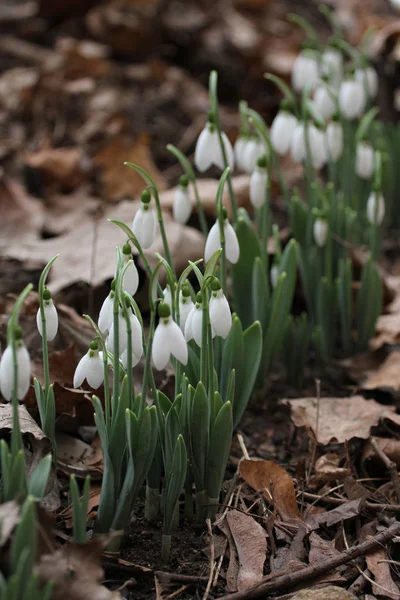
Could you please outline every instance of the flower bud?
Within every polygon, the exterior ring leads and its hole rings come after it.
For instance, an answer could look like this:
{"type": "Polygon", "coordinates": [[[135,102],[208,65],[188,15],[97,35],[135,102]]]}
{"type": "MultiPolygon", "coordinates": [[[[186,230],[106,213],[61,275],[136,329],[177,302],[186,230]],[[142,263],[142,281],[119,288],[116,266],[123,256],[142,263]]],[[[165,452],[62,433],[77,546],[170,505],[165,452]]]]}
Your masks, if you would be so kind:
{"type": "Polygon", "coordinates": [[[343,152],[343,147],[344,143],[343,138],[343,129],[341,123],[338,121],[333,121],[328,124],[326,131],[326,138],[328,154],[331,160],[335,162],[340,158],[343,152]]]}
{"type": "Polygon", "coordinates": [[[374,170],[374,151],[371,145],[364,141],[358,143],[356,150],[356,158],[355,169],[356,173],[360,178],[365,179],[369,179],[372,177],[374,170]]]}
{"type": "Polygon", "coordinates": [[[341,112],[346,119],[350,120],[361,117],[365,109],[366,103],[366,96],[364,87],[361,83],[353,78],[351,78],[343,81],[340,87],[339,94],[339,107],[341,112]]]}
{"type": "Polygon", "coordinates": [[[382,224],[385,214],[385,202],[382,193],[376,191],[372,191],[368,199],[367,204],[367,218],[370,224],[379,226],[382,224]]]}
{"type": "Polygon", "coordinates": [[[299,93],[303,91],[307,85],[309,91],[313,91],[317,86],[319,78],[319,67],[316,53],[309,50],[303,50],[297,57],[294,63],[292,71],[292,86],[295,91],[299,93]]]}
{"type": "Polygon", "coordinates": [[[325,246],[327,239],[329,225],[327,220],[322,218],[318,218],[314,221],[313,230],[314,239],[317,245],[321,248],[325,246]]]}
{"type": "Polygon", "coordinates": [[[271,143],[276,153],[282,156],[286,155],[288,153],[293,133],[298,123],[296,117],[291,113],[286,110],[280,110],[271,125],[270,134],[271,143]]]}

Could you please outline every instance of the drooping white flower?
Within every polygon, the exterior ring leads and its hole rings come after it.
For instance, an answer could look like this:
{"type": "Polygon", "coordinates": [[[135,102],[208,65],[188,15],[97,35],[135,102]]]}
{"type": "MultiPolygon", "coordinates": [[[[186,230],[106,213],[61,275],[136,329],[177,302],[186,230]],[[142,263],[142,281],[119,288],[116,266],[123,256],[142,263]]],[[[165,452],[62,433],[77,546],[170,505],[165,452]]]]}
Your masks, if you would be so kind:
{"type": "Polygon", "coordinates": [[[365,90],[361,82],[353,78],[342,81],[339,92],[339,107],[341,112],[346,119],[350,120],[361,117],[366,107],[366,95],[365,90]]]}
{"type": "Polygon", "coordinates": [[[312,164],[315,169],[321,169],[326,163],[328,158],[327,154],[327,150],[325,137],[324,132],[311,123],[308,127],[309,143],[312,164]]]}
{"type": "Polygon", "coordinates": [[[298,123],[297,119],[292,113],[282,108],[277,114],[272,123],[270,131],[270,135],[271,143],[276,153],[282,156],[286,155],[288,153],[293,133],[298,123]]]}
{"type": "Polygon", "coordinates": [[[149,248],[153,243],[156,235],[157,223],[157,218],[155,210],[150,206],[151,198],[150,194],[148,190],[144,190],[141,198],[142,202],[140,207],[137,211],[133,220],[132,227],[133,232],[143,249],[149,248]]]}
{"type": "MultiPolygon", "coordinates": [[[[193,307],[189,313],[186,321],[184,333],[186,341],[188,342],[193,339],[200,348],[202,345],[202,335],[203,313],[202,295],[199,291],[196,298],[196,302],[193,307]]],[[[213,338],[215,334],[213,331],[213,338]]]]}
{"type": "Polygon", "coordinates": [[[317,110],[321,115],[326,122],[332,117],[336,110],[335,100],[333,95],[333,91],[327,89],[327,87],[321,84],[317,88],[315,92],[313,101],[315,106],[317,110]]]}
{"type": "MultiPolygon", "coordinates": [[[[118,314],[118,356],[121,356],[127,347],[128,340],[128,336],[126,326],[126,321],[124,317],[121,308],[118,314]]],[[[114,343],[115,335],[114,318],[106,341],[106,347],[108,351],[114,353],[114,343]]]]}
{"type": "Polygon", "coordinates": [[[270,271],[270,279],[273,290],[275,288],[278,280],[279,274],[279,267],[277,264],[273,264],[270,271]]]}
{"type": "MultiPolygon", "coordinates": [[[[140,360],[143,354],[143,348],[142,329],[139,321],[135,314],[132,313],[130,316],[131,331],[132,349],[132,367],[136,366],[140,360]]],[[[121,355],[120,358],[125,369],[127,368],[127,357],[128,359],[127,347],[121,355]]],[[[113,350],[110,348],[111,352],[113,350]]]]}
{"type": "Polygon", "coordinates": [[[299,122],[295,128],[292,137],[290,147],[292,160],[297,164],[301,163],[305,160],[306,156],[305,124],[303,122],[299,122]]]}
{"type": "Polygon", "coordinates": [[[190,312],[194,306],[194,304],[191,298],[189,286],[185,284],[180,292],[179,297],[179,325],[183,333],[185,330],[185,326],[190,312]]]}
{"type": "Polygon", "coordinates": [[[328,154],[331,160],[335,162],[340,158],[343,152],[344,141],[343,134],[343,129],[341,123],[338,121],[331,121],[328,125],[326,131],[326,140],[327,144],[328,154]]]}
{"type": "Polygon", "coordinates": [[[172,297],[171,288],[169,284],[168,283],[163,291],[163,302],[167,304],[171,307],[172,307],[172,297]]]}
{"type": "Polygon", "coordinates": [[[376,70],[372,66],[368,66],[364,68],[360,68],[355,71],[355,79],[361,83],[367,91],[370,99],[374,99],[377,95],[378,91],[378,83],[379,85],[378,76],[376,70]]]}
{"type": "Polygon", "coordinates": [[[243,154],[243,162],[244,170],[250,174],[254,171],[258,160],[268,152],[265,145],[258,137],[254,137],[250,138],[245,147],[243,154]]]}
{"type": "MultiPolygon", "coordinates": [[[[225,252],[227,260],[233,264],[237,263],[239,259],[240,251],[238,240],[235,232],[232,226],[225,217],[224,222],[225,252]]],[[[213,254],[221,247],[221,239],[218,219],[211,228],[206,241],[204,258],[207,263],[213,254]]]]}
{"type": "Polygon", "coordinates": [[[364,141],[362,141],[357,144],[356,153],[355,171],[358,176],[363,179],[369,179],[372,177],[374,170],[374,151],[371,145],[364,141]]]}
{"type": "Polygon", "coordinates": [[[327,77],[334,88],[338,87],[342,79],[343,75],[343,58],[342,53],[338,50],[334,48],[328,48],[323,51],[321,59],[321,75],[327,77]]]}
{"type": "MultiPolygon", "coordinates": [[[[200,172],[204,172],[213,165],[222,170],[225,168],[223,155],[217,130],[214,124],[210,122],[208,122],[200,134],[196,144],[194,161],[196,167],[200,172]]],[[[222,141],[224,146],[226,156],[228,165],[232,171],[234,165],[234,154],[232,146],[228,138],[224,132],[221,132],[222,141]]]]}
{"type": "MultiPolygon", "coordinates": [[[[26,395],[30,385],[31,367],[29,354],[19,334],[19,329],[18,334],[19,339],[16,339],[17,384],[17,400],[22,401],[26,395]]],[[[0,365],[0,391],[5,400],[10,401],[12,396],[14,381],[14,371],[12,346],[8,344],[1,358],[0,365]]]]}
{"type": "Polygon", "coordinates": [[[220,283],[218,280],[214,280],[212,287],[212,292],[209,305],[209,309],[210,323],[214,334],[223,338],[226,339],[232,327],[232,317],[228,301],[222,291],[220,283]]]}
{"type": "Polygon", "coordinates": [[[172,354],[180,363],[186,365],[188,360],[188,351],[186,342],[183,333],[177,324],[172,320],[170,308],[167,304],[163,303],[159,305],[159,314],[160,318],[159,323],[155,331],[152,348],[152,357],[154,365],[158,371],[165,368],[172,354]]]}
{"type": "Polygon", "coordinates": [[[104,301],[100,310],[98,321],[98,327],[102,334],[104,334],[110,330],[112,324],[113,318],[114,294],[115,280],[112,281],[110,292],[104,301]]]}
{"type": "MultiPolygon", "coordinates": [[[[46,287],[43,293],[44,310],[44,314],[46,323],[46,333],[47,341],[52,341],[55,337],[57,333],[58,329],[58,314],[55,306],[52,299],[50,291],[46,287]]],[[[43,328],[40,307],[37,312],[36,318],[37,326],[39,332],[42,337],[43,335],[43,328]]]]}
{"type": "Polygon", "coordinates": [[[234,147],[234,154],[235,164],[238,169],[243,171],[245,170],[244,163],[244,155],[247,145],[249,141],[249,135],[239,135],[236,140],[234,147]]]}
{"type": "Polygon", "coordinates": [[[325,246],[327,240],[328,232],[328,228],[329,228],[327,219],[322,218],[317,218],[314,222],[313,229],[313,233],[316,244],[321,248],[325,246]]]}
{"type": "Polygon", "coordinates": [[[295,91],[299,93],[303,91],[307,85],[310,92],[314,90],[318,83],[319,77],[319,70],[318,57],[315,52],[308,50],[303,50],[297,57],[293,66],[292,73],[292,86],[295,91]]]}
{"type": "Polygon", "coordinates": [[[94,389],[96,389],[103,383],[104,377],[103,355],[98,350],[98,345],[95,341],[90,344],[90,347],[88,351],[80,360],[75,371],[73,384],[75,389],[76,388],[80,387],[86,378],[88,384],[94,389]]]}
{"type": "Polygon", "coordinates": [[[128,292],[132,297],[136,293],[139,283],[139,276],[137,268],[132,258],[132,253],[130,245],[128,243],[123,246],[123,254],[125,262],[126,263],[131,260],[132,261],[125,272],[122,283],[122,290],[128,292]]]}
{"type": "Polygon", "coordinates": [[[268,180],[268,173],[266,167],[258,164],[252,174],[250,180],[250,188],[249,190],[250,200],[252,204],[255,208],[259,208],[265,203],[266,199],[266,192],[268,180]]]}
{"type": "Polygon", "coordinates": [[[367,218],[370,224],[381,226],[385,215],[385,202],[382,193],[376,191],[372,191],[368,199],[367,204],[367,218]]]}
{"type": "Polygon", "coordinates": [[[172,207],[174,220],[182,224],[187,223],[192,213],[193,205],[192,200],[190,196],[190,191],[188,185],[189,182],[187,177],[184,174],[180,179],[180,183],[176,190],[172,207]]]}

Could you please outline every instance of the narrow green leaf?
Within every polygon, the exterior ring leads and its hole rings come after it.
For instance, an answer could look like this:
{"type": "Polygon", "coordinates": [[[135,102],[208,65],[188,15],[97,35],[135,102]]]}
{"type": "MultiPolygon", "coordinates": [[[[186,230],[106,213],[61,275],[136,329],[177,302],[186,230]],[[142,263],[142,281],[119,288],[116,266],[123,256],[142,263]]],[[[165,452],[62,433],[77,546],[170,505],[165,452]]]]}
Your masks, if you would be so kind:
{"type": "Polygon", "coordinates": [[[233,424],[232,406],[230,402],[225,402],[218,414],[213,427],[210,438],[208,457],[207,488],[209,499],[218,499],[225,472],[232,440],[233,424]]]}
{"type": "Polygon", "coordinates": [[[238,383],[233,406],[233,427],[236,428],[247,406],[256,381],[260,366],[262,354],[263,345],[261,324],[257,321],[244,331],[243,336],[243,360],[242,367],[243,371],[246,375],[238,383]]]}
{"type": "Polygon", "coordinates": [[[32,496],[38,499],[42,499],[44,497],[47,484],[50,472],[52,461],[52,456],[53,455],[49,454],[44,457],[40,461],[33,472],[30,478],[28,486],[28,493],[32,496]]]}

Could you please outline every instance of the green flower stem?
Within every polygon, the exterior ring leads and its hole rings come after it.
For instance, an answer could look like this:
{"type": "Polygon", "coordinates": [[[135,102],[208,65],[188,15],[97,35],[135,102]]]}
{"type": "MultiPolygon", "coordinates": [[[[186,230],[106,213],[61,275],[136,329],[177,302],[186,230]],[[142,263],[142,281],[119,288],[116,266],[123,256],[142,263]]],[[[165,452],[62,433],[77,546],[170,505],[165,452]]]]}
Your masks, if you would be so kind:
{"type": "Polygon", "coordinates": [[[224,184],[226,180],[229,176],[229,167],[227,167],[221,176],[217,191],[216,200],[216,210],[220,233],[220,243],[222,251],[221,254],[221,286],[224,294],[226,295],[227,289],[227,278],[226,257],[225,246],[224,223],[224,210],[222,201],[224,184]]]}
{"type": "Polygon", "coordinates": [[[114,297],[113,318],[114,339],[113,356],[113,385],[112,408],[112,414],[114,414],[116,409],[119,395],[119,302],[117,290],[117,285],[116,288],[116,292],[114,297]]]}
{"type": "Polygon", "coordinates": [[[145,406],[146,400],[147,391],[150,378],[150,384],[152,389],[153,397],[153,401],[156,402],[157,398],[156,388],[150,362],[151,360],[152,346],[154,335],[155,328],[156,310],[156,306],[154,306],[151,311],[150,318],[150,322],[148,339],[147,346],[145,349],[145,354],[146,358],[145,361],[142,385],[141,400],[141,409],[138,418],[140,418],[145,406]]]}
{"type": "MultiPolygon", "coordinates": [[[[214,118],[214,122],[218,135],[223,160],[225,171],[229,166],[224,143],[222,137],[222,132],[219,114],[219,110],[217,90],[218,75],[216,71],[212,71],[210,74],[209,83],[209,88],[210,106],[212,114],[214,118]]],[[[233,188],[232,180],[229,170],[228,172],[228,187],[231,205],[233,221],[236,222],[237,218],[237,204],[233,188]]]]}
{"type": "Polygon", "coordinates": [[[211,417],[213,421],[216,416],[215,412],[214,387],[214,365],[213,346],[213,342],[211,326],[210,324],[207,328],[208,337],[207,341],[208,357],[208,364],[209,374],[208,389],[209,397],[211,405],[211,417]]]}
{"type": "Polygon", "coordinates": [[[203,289],[202,294],[202,343],[200,353],[200,368],[201,380],[206,388],[207,388],[209,370],[208,363],[208,352],[207,348],[208,342],[208,333],[209,321],[208,304],[207,293],[205,289],[203,289]]]}
{"type": "Polygon", "coordinates": [[[175,272],[171,254],[170,251],[163,220],[161,205],[159,198],[158,191],[156,187],[152,188],[152,189],[156,205],[157,215],[159,225],[165,253],[168,262],[175,276],[175,272]]]}
{"type": "Polygon", "coordinates": [[[45,311],[45,305],[43,296],[45,287],[46,279],[52,265],[59,256],[58,254],[47,263],[40,276],[38,288],[40,308],[40,314],[42,325],[42,341],[43,363],[44,379],[45,401],[46,404],[49,396],[50,379],[49,366],[47,335],[45,311]]]}

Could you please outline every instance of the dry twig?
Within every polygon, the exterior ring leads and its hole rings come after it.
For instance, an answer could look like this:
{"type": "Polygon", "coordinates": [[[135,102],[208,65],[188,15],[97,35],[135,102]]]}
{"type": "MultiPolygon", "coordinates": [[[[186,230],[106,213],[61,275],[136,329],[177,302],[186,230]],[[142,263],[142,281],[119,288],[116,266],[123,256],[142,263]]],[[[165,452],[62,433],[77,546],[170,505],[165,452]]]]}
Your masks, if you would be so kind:
{"type": "Polygon", "coordinates": [[[384,464],[389,472],[393,486],[396,496],[397,502],[400,503],[400,479],[396,463],[389,458],[382,449],[379,445],[376,439],[372,438],[371,437],[370,442],[375,451],[377,455],[381,460],[384,464]]]}

